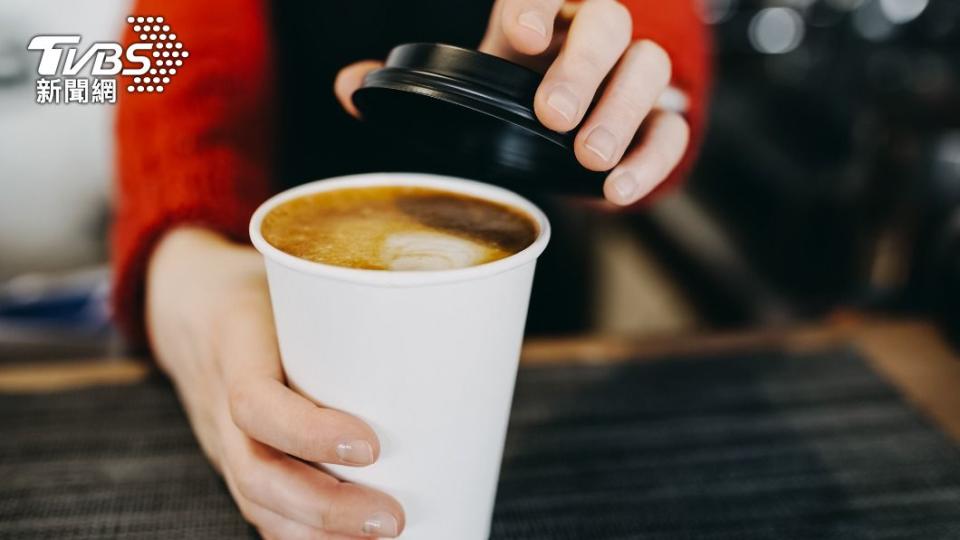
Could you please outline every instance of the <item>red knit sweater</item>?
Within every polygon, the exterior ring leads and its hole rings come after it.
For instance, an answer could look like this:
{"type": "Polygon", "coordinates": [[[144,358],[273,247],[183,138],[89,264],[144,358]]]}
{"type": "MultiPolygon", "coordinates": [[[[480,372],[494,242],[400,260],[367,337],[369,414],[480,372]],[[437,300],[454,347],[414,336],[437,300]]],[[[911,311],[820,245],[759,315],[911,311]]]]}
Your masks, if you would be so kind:
{"type": "MultiPolygon", "coordinates": [[[[149,255],[164,232],[181,223],[205,225],[238,241],[246,241],[248,221],[254,209],[271,194],[271,164],[273,133],[262,126],[272,126],[274,90],[271,44],[265,0],[170,2],[166,0],[138,0],[134,14],[164,15],[190,50],[190,59],[161,95],[121,95],[117,119],[118,151],[117,214],[112,238],[114,279],[113,300],[115,319],[132,339],[143,339],[143,305],[145,274],[149,255]]],[[[708,35],[694,10],[694,0],[621,0],[633,13],[635,38],[650,38],[666,48],[673,62],[673,84],[691,97],[688,117],[692,130],[692,147],[674,178],[688,168],[702,134],[709,75],[708,35]]],[[[131,42],[137,39],[129,28],[124,41],[131,42]]]]}

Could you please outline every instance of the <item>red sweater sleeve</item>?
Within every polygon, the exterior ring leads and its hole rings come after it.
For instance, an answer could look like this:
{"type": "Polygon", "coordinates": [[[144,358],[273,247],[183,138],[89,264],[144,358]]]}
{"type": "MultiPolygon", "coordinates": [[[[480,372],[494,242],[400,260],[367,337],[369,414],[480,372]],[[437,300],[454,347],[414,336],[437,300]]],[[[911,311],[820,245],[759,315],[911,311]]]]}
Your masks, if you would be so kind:
{"type": "Polygon", "coordinates": [[[666,50],[672,62],[672,80],[671,85],[685,93],[689,101],[688,109],[685,116],[690,126],[690,144],[684,158],[667,180],[654,190],[653,194],[644,199],[644,203],[654,200],[659,195],[675,186],[689,171],[695,159],[704,135],[706,120],[706,113],[711,76],[711,47],[709,31],[696,11],[697,0],[620,0],[633,14],[634,39],[649,39],[657,43],[666,50]]]}
{"type": "MultiPolygon", "coordinates": [[[[112,241],[114,318],[126,334],[137,341],[145,337],[143,323],[145,274],[149,255],[165,231],[180,223],[194,223],[208,226],[238,240],[245,239],[248,221],[255,207],[269,195],[273,132],[269,105],[273,102],[271,65],[266,10],[262,0],[235,0],[227,5],[221,2],[170,2],[162,0],[138,0],[133,13],[139,16],[162,16],[189,55],[161,93],[123,93],[119,97],[116,131],[118,137],[116,211],[112,241]]],[[[137,38],[128,24],[124,41],[129,44],[137,38]]],[[[131,77],[123,77],[121,87],[134,84],[131,77]]]]}

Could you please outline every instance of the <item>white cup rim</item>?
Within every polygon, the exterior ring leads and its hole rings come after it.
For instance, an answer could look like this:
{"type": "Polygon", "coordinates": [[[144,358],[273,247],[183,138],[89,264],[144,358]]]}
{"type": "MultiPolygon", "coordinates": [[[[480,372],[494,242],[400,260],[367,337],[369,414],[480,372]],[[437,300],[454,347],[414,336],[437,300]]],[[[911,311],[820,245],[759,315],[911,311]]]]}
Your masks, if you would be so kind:
{"type": "Polygon", "coordinates": [[[433,285],[480,279],[507,271],[534,261],[542,253],[549,241],[551,232],[549,221],[543,212],[531,202],[511,191],[485,183],[453,177],[429,174],[384,172],[343,176],[313,181],[279,193],[261,204],[252,216],[249,227],[250,238],[255,248],[267,259],[302,273],[365,285],[396,287],[433,285]],[[524,212],[537,222],[539,233],[535,241],[525,249],[508,257],[480,265],[457,269],[429,271],[395,271],[360,269],[332,265],[305,260],[286,253],[270,244],[262,236],[261,225],[264,218],[273,208],[289,200],[303,196],[337,189],[376,186],[409,186],[434,188],[472,196],[511,206],[524,212]]]}

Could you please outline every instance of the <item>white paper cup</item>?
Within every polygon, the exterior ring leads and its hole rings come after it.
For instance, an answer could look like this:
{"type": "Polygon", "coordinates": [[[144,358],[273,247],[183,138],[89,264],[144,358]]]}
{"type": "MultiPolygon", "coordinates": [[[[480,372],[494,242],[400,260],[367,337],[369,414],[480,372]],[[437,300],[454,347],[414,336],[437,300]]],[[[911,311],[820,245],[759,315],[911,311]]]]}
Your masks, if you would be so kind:
{"type": "Polygon", "coordinates": [[[250,233],[254,246],[264,255],[284,371],[291,387],[320,405],[350,412],[365,420],[378,434],[382,450],[377,464],[362,468],[327,466],[339,478],[385,491],[399,500],[406,510],[405,538],[420,540],[467,540],[488,538],[500,464],[536,260],[548,243],[551,228],[544,214],[529,201],[504,189],[463,179],[411,173],[375,173],[316,181],[281,193],[261,205],[251,220],[250,233]],[[531,246],[505,259],[463,269],[435,271],[383,271],[354,269],[310,262],[282,252],[265,241],[260,231],[264,215],[281,203],[304,195],[336,189],[387,185],[436,188],[505,204],[527,213],[539,225],[539,235],[531,246]]]}

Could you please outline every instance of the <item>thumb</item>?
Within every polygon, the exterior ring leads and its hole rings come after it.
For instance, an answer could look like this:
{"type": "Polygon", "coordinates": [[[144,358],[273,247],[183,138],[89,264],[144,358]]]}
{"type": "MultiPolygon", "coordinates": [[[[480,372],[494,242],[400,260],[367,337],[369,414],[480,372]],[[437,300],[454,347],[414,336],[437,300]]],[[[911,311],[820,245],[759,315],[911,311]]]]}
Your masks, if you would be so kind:
{"type": "Polygon", "coordinates": [[[334,91],[337,98],[344,110],[354,117],[359,118],[360,114],[352,102],[352,95],[361,85],[366,74],[383,66],[383,62],[374,60],[364,60],[349,65],[341,69],[336,76],[334,84],[334,91]]]}

